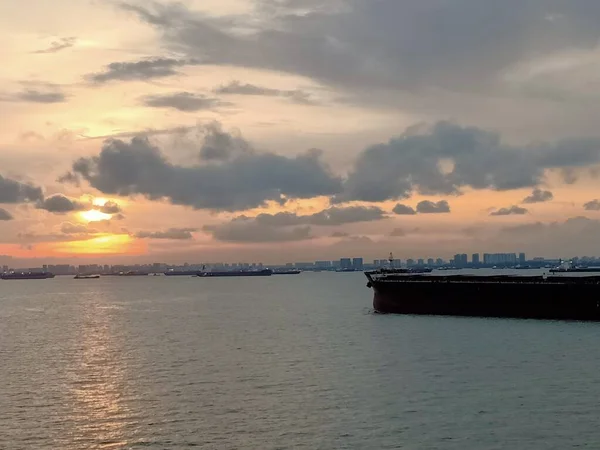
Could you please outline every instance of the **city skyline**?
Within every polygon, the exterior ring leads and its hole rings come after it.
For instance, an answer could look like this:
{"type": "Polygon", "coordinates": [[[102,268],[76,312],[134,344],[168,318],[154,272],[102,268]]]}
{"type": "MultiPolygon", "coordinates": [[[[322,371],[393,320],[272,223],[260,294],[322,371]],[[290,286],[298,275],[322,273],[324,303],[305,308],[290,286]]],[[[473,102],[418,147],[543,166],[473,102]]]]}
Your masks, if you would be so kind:
{"type": "Polygon", "coordinates": [[[0,264],[34,265],[74,261],[131,264],[160,260],[175,264],[186,260],[267,261],[334,259],[348,253],[374,260],[391,252],[402,257],[449,258],[458,250],[469,255],[483,248],[499,253],[518,251],[540,255],[600,254],[600,132],[596,124],[597,44],[596,27],[600,6],[581,0],[556,4],[468,0],[461,2],[426,0],[364,2],[360,0],[218,0],[91,2],[26,0],[0,5],[0,36],[9,44],[0,49],[0,111],[4,125],[0,131],[0,264]]]}

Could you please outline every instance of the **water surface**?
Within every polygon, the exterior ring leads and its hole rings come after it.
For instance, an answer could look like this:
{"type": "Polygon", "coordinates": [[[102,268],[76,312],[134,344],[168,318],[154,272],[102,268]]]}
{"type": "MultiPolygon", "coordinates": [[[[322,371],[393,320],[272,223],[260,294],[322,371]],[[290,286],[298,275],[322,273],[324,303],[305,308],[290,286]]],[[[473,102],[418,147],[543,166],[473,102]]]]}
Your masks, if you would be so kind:
{"type": "Polygon", "coordinates": [[[598,356],[600,324],[584,323],[441,317],[388,316],[371,314],[371,295],[360,273],[308,273],[264,278],[206,279],[170,277],[108,277],[93,281],[59,277],[52,280],[0,282],[0,449],[178,449],[192,447],[211,449],[535,449],[597,448],[600,383],[598,356]]]}

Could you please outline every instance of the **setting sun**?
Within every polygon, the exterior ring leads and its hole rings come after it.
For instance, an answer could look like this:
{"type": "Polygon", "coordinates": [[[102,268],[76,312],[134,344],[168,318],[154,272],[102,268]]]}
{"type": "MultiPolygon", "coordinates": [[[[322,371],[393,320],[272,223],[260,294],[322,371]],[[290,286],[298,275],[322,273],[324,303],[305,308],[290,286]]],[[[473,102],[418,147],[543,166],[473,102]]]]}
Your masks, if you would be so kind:
{"type": "Polygon", "coordinates": [[[93,210],[85,211],[79,213],[81,218],[88,222],[95,222],[112,219],[112,215],[104,213],[100,211],[92,209],[93,210]]]}

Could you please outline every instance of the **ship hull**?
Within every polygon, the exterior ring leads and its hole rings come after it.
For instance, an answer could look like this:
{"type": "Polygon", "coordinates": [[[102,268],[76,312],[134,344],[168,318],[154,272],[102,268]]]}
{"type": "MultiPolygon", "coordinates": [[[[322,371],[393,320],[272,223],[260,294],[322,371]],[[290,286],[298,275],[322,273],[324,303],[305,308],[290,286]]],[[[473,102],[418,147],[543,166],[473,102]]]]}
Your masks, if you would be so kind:
{"type": "Polygon", "coordinates": [[[373,307],[376,312],[398,314],[515,318],[532,319],[600,321],[600,284],[577,284],[533,283],[529,284],[511,283],[481,283],[403,282],[371,281],[371,286],[374,292],[373,307]]]}
{"type": "Polygon", "coordinates": [[[273,275],[273,271],[269,270],[261,270],[259,271],[233,271],[211,272],[203,272],[197,273],[197,277],[203,278],[226,277],[260,277],[269,276],[273,275]]]}
{"type": "Polygon", "coordinates": [[[55,277],[55,275],[50,273],[25,273],[23,274],[20,273],[16,274],[6,274],[0,275],[0,279],[5,280],[35,280],[50,279],[55,277]]]}

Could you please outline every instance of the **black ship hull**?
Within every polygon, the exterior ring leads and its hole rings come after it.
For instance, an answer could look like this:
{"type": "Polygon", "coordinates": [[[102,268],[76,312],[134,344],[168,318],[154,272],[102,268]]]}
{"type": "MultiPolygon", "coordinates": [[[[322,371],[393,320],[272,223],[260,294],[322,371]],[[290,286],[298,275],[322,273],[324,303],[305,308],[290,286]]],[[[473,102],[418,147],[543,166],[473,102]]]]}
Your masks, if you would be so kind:
{"type": "Polygon", "coordinates": [[[500,281],[496,282],[460,281],[378,280],[372,279],[369,283],[374,292],[373,307],[376,312],[398,314],[486,317],[559,320],[600,321],[600,282],[580,282],[540,281],[524,282],[500,281]]]}
{"type": "Polygon", "coordinates": [[[273,275],[273,271],[268,269],[263,270],[253,271],[234,271],[204,272],[200,272],[195,276],[202,278],[227,277],[260,277],[269,276],[273,275]]]}

